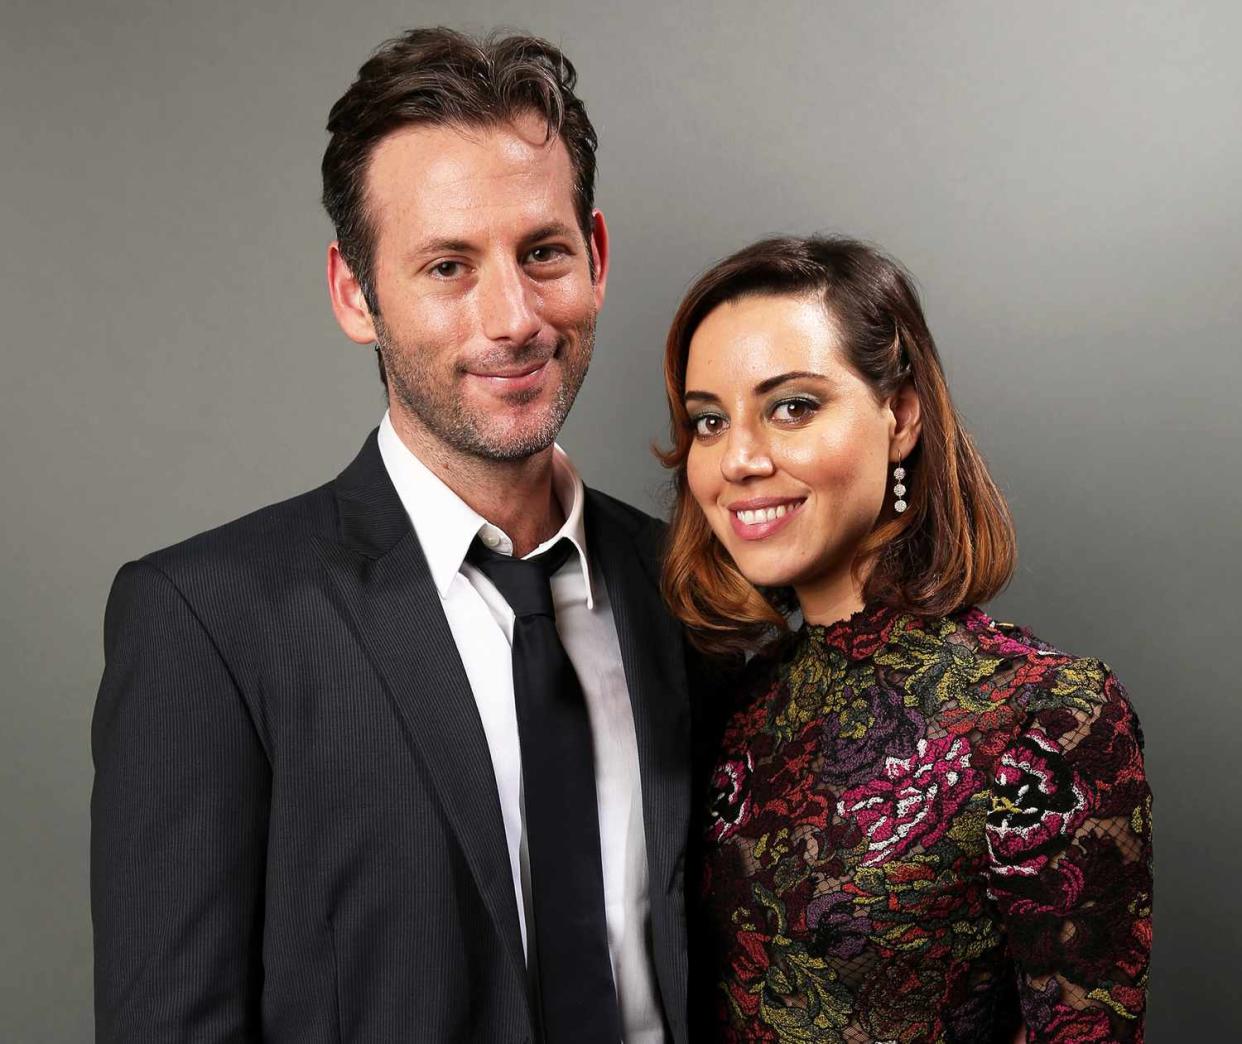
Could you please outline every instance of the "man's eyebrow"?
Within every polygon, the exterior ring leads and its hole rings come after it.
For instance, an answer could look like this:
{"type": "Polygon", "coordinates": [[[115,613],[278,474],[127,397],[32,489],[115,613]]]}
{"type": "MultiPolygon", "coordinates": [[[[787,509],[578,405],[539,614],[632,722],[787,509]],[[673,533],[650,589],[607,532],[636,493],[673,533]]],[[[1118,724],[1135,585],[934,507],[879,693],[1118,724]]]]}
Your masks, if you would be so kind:
{"type": "MultiPolygon", "coordinates": [[[[427,239],[416,245],[409,253],[410,258],[420,258],[442,254],[469,254],[475,252],[477,246],[466,239],[443,237],[427,239]]],[[[523,247],[545,239],[558,237],[573,238],[579,234],[577,229],[560,221],[553,221],[539,226],[523,236],[521,242],[523,247]]]]}
{"type": "Polygon", "coordinates": [[[531,244],[541,240],[560,237],[571,238],[580,236],[579,230],[560,221],[552,221],[540,226],[522,237],[522,244],[531,244]]]}
{"type": "Polygon", "coordinates": [[[467,240],[450,238],[432,238],[417,244],[410,252],[409,256],[414,259],[443,253],[452,254],[471,253],[474,249],[473,245],[467,240]]]}

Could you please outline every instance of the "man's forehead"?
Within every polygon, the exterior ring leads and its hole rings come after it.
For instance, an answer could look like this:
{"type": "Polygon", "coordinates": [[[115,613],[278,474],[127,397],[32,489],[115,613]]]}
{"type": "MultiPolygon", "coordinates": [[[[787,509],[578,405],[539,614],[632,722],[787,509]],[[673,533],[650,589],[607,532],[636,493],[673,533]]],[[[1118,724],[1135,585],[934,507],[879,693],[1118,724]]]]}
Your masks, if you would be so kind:
{"type": "Polygon", "coordinates": [[[477,207],[528,204],[545,208],[563,202],[572,208],[573,173],[568,151],[559,136],[548,136],[544,121],[531,115],[518,121],[489,125],[414,125],[398,129],[381,140],[373,151],[367,173],[367,197],[376,214],[411,208],[468,210],[477,207]]]}

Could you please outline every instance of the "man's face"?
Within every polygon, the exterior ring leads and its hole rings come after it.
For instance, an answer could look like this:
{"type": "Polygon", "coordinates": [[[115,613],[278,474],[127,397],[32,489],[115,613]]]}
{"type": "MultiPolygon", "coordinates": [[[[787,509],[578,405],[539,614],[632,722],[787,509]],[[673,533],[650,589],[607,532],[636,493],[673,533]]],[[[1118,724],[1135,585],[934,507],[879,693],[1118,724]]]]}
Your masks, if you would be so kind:
{"type": "Polygon", "coordinates": [[[493,460],[521,459],[549,447],[562,426],[590,363],[596,314],[603,301],[606,233],[598,213],[592,243],[585,242],[575,215],[571,161],[559,137],[546,143],[544,123],[533,116],[508,124],[483,128],[409,127],[392,133],[375,148],[368,171],[367,201],[376,231],[374,278],[379,309],[374,328],[387,373],[393,420],[432,452],[445,449],[493,460]],[[591,277],[592,250],[596,252],[597,279],[591,277]]]}

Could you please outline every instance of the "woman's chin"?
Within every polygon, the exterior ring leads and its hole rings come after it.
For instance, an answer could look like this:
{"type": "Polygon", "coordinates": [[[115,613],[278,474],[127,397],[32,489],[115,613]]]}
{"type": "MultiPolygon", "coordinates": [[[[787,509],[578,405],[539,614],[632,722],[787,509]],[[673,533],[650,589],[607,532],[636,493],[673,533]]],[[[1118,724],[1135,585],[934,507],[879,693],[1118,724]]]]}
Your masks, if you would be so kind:
{"type": "Polygon", "coordinates": [[[735,556],[734,561],[743,577],[754,586],[764,588],[790,587],[799,575],[798,570],[777,563],[752,560],[752,556],[735,556]]]}

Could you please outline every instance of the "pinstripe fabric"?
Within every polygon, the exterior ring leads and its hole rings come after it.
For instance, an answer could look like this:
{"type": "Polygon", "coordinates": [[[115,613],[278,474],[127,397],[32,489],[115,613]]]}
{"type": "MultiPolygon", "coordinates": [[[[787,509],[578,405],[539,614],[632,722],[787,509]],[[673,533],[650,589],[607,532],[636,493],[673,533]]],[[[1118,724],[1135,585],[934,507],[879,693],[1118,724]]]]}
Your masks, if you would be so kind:
{"type": "MultiPolygon", "coordinates": [[[[335,482],[124,566],[112,589],[105,622],[106,665],[91,732],[97,779],[92,799],[92,906],[95,931],[97,1040],[112,1041],[456,1041],[519,1042],[532,1037],[516,907],[491,761],[468,683],[416,539],[383,467],[373,433],[357,458],[335,482]]],[[[658,523],[606,496],[588,491],[588,538],[612,601],[635,714],[650,870],[653,954],[671,1040],[686,1042],[686,950],[682,880],[688,814],[689,726],[680,633],[662,612],[654,583],[658,523]]]]}
{"type": "MultiPolygon", "coordinates": [[[[670,686],[669,679],[686,679],[681,631],[666,612],[658,596],[660,532],[651,528],[649,520],[602,493],[587,491],[587,545],[599,556],[604,581],[610,596],[633,710],[642,784],[644,824],[648,857],[653,946],[657,975],[667,1014],[670,997],[682,998],[678,1009],[684,1011],[687,982],[684,889],[685,858],[690,812],[690,705],[684,690],[670,686]],[[635,528],[628,534],[634,553],[618,556],[624,526],[617,523],[628,519],[635,528]]],[[[683,1042],[686,1029],[673,1025],[673,1039],[683,1042]]]]}

